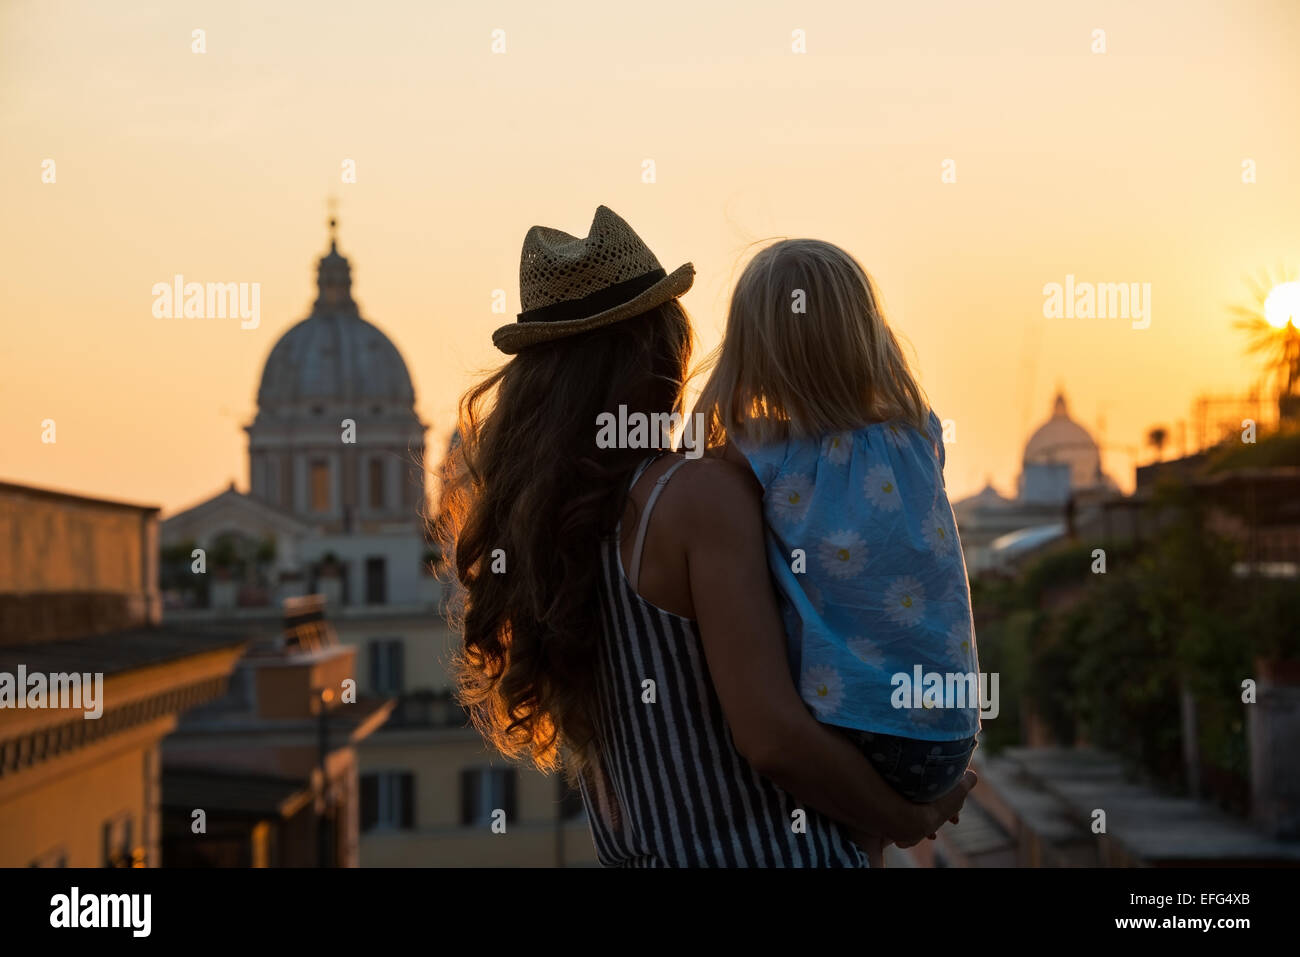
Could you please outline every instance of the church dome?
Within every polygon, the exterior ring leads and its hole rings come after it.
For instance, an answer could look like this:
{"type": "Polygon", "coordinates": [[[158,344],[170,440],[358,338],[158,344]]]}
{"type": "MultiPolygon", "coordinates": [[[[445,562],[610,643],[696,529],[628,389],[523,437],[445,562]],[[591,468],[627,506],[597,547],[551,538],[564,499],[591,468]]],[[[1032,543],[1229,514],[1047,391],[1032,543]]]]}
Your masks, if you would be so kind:
{"type": "Polygon", "coordinates": [[[1033,433],[1025,447],[1023,459],[1024,465],[1067,464],[1070,468],[1070,485],[1076,488],[1094,486],[1105,481],[1100,469],[1100,452],[1096,442],[1085,428],[1070,418],[1064,395],[1058,392],[1055,401],[1052,417],[1033,433]]]}
{"type": "Polygon", "coordinates": [[[960,506],[970,509],[997,508],[1009,505],[1011,501],[1003,496],[994,488],[990,479],[986,479],[986,485],[981,491],[954,504],[954,509],[960,506]]]}
{"type": "Polygon", "coordinates": [[[384,405],[400,404],[406,410],[414,404],[414,390],[407,367],[398,349],[381,330],[361,317],[352,297],[349,260],[339,254],[333,238],[329,253],[320,260],[318,270],[318,297],[309,316],[289,329],[272,348],[264,367],[257,398],[260,411],[275,413],[313,404],[384,405]]]}

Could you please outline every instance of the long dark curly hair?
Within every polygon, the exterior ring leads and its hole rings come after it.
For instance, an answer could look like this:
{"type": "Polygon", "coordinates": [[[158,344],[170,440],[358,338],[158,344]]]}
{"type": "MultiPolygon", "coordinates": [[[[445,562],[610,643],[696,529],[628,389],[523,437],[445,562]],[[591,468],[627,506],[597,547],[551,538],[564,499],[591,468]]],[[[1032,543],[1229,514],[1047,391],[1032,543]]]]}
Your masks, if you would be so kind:
{"type": "Polygon", "coordinates": [[[461,587],[450,616],[464,638],[452,664],[460,699],[484,737],[507,757],[529,759],[541,770],[577,769],[585,763],[594,734],[596,654],[601,626],[597,601],[602,541],[612,534],[624,506],[626,485],[647,450],[597,447],[598,417],[603,413],[679,413],[692,344],[689,316],[675,299],[641,315],[582,334],[527,348],[461,397],[458,445],[449,456],[436,531],[461,587]]]}

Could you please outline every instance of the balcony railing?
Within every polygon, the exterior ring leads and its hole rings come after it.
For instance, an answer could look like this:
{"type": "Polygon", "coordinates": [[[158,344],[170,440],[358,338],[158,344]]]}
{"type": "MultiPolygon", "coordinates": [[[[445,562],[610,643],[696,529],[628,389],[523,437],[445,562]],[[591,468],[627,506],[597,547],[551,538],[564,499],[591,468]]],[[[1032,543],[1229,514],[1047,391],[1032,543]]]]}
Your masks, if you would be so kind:
{"type": "Polygon", "coordinates": [[[469,727],[469,713],[455,700],[452,690],[439,691],[425,690],[402,694],[382,730],[393,730],[419,728],[436,729],[469,727]]]}

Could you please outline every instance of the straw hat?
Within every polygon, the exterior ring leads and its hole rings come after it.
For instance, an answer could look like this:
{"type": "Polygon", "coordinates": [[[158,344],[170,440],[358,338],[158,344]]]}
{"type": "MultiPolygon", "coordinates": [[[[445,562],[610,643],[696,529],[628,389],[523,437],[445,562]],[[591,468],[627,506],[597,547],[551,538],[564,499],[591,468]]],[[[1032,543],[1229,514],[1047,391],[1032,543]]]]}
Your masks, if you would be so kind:
{"type": "Polygon", "coordinates": [[[598,207],[586,238],[578,238],[557,229],[534,225],[525,236],[520,264],[520,311],[517,321],[493,332],[493,343],[503,352],[511,355],[527,347],[597,328],[640,314],[684,294],[693,284],[694,268],[689,262],[668,275],[652,252],[623,219],[603,205],[598,207]]]}

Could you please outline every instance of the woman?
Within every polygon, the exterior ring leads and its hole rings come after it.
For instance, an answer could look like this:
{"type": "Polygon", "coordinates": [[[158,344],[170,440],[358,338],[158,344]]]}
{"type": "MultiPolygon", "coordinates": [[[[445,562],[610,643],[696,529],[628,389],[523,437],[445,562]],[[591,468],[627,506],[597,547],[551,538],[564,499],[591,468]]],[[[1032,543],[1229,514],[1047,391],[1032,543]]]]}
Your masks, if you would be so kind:
{"type": "Polygon", "coordinates": [[[485,736],[507,756],[526,756],[544,771],[566,766],[577,776],[601,863],[622,866],[867,866],[867,855],[848,837],[849,831],[885,835],[905,846],[933,833],[959,810],[974,775],[935,805],[913,804],[896,795],[848,741],[815,721],[801,702],[789,673],[778,609],[765,562],[760,493],[752,477],[720,458],[690,459],[645,447],[645,433],[610,449],[596,439],[598,421],[625,408],[627,419],[679,413],[691,342],[689,319],[677,300],[694,281],[689,263],[668,275],[630,226],[601,206],[585,239],[537,226],[526,235],[521,264],[520,320],[494,333],[496,346],[514,358],[462,400],[459,450],[446,498],[457,573],[463,588],[463,649],[456,664],[462,699],[485,736]]]}

